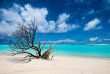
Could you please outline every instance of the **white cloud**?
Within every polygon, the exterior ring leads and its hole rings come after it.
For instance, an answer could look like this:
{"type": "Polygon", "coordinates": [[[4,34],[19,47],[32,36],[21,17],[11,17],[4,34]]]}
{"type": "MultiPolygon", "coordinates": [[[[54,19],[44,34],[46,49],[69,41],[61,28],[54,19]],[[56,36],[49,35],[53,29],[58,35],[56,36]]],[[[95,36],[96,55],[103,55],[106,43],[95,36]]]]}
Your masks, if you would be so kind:
{"type": "Polygon", "coordinates": [[[9,37],[10,35],[14,30],[15,32],[16,26],[17,25],[8,25],[10,24],[14,24],[12,23],[7,23],[6,21],[2,20],[0,23],[0,34],[5,34],[3,35],[7,34],[9,37]]]}
{"type": "Polygon", "coordinates": [[[48,12],[46,8],[40,8],[42,9],[36,8],[30,7],[32,6],[28,4],[26,5],[25,6],[20,8],[21,12],[21,14],[20,14],[26,22],[30,22],[29,21],[34,19],[35,17],[35,22],[36,20],[37,24],[42,24],[43,23],[44,25],[45,21],[47,23],[46,19],[44,18],[47,16],[48,12]]]}
{"type": "Polygon", "coordinates": [[[22,19],[23,18],[19,15],[17,10],[15,9],[19,6],[15,4],[14,5],[12,8],[6,9],[0,9],[0,12],[2,12],[1,17],[2,15],[1,19],[2,19],[0,23],[0,34],[7,35],[5,36],[10,36],[12,32],[14,32],[16,29],[16,27],[19,22],[23,22],[22,19]]]}
{"type": "Polygon", "coordinates": [[[59,15],[59,17],[57,21],[58,24],[65,22],[69,19],[70,15],[68,14],[62,13],[64,14],[59,15]]]}
{"type": "Polygon", "coordinates": [[[23,22],[22,19],[22,18],[19,14],[17,8],[19,8],[19,5],[15,4],[13,4],[13,7],[8,9],[0,9],[0,10],[2,13],[2,18],[5,22],[6,21],[12,22],[12,20],[14,24],[15,23],[23,22]]]}
{"type": "Polygon", "coordinates": [[[96,38],[91,38],[88,40],[93,41],[99,40],[98,39],[98,37],[94,37],[96,38]]]}
{"type": "Polygon", "coordinates": [[[2,21],[0,23],[0,33],[4,33],[7,34],[11,33],[16,30],[16,26],[18,23],[22,23],[24,22],[25,24],[30,22],[30,20],[33,20],[35,18],[36,25],[38,26],[37,32],[44,33],[54,32],[55,33],[67,32],[77,28],[79,28],[79,26],[74,24],[70,24],[66,22],[69,20],[70,16],[70,15],[65,13],[61,14],[58,16],[58,20],[57,21],[51,20],[47,21],[46,18],[46,17],[48,14],[48,10],[45,8],[35,8],[33,7],[29,4],[27,4],[23,7],[17,4],[13,4],[13,7],[12,7],[8,9],[0,9],[0,12],[2,12],[1,16],[3,17],[1,17],[2,21]]]}
{"type": "Polygon", "coordinates": [[[91,21],[84,25],[87,25],[84,27],[84,31],[86,31],[96,29],[101,29],[101,26],[97,26],[101,21],[99,19],[95,18],[95,19],[91,21]]]}
{"type": "MultiPolygon", "coordinates": [[[[53,41],[47,41],[47,43],[53,43],[57,44],[58,43],[75,43],[76,41],[77,40],[66,39],[65,40],[61,40],[53,41]]],[[[42,40],[42,42],[43,42],[43,41],[42,40]]]]}
{"type": "Polygon", "coordinates": [[[77,25],[74,25],[76,24],[71,25],[65,22],[69,19],[70,15],[64,13],[60,15],[59,16],[59,17],[56,23],[58,24],[57,27],[58,31],[57,29],[58,34],[60,32],[65,32],[69,31],[73,29],[79,28],[81,26],[77,25]]]}

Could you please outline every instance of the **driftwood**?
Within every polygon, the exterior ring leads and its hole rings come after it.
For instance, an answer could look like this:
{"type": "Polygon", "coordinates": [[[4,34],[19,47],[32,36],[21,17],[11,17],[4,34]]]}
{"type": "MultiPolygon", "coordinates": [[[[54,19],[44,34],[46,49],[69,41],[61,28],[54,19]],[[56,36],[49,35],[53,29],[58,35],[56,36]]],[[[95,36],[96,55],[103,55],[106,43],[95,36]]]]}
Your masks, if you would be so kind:
{"type": "Polygon", "coordinates": [[[55,54],[53,56],[52,54],[51,60],[52,60],[55,54]]]}
{"type": "Polygon", "coordinates": [[[51,45],[44,53],[42,56],[43,59],[49,59],[49,56],[53,45],[51,45]]]}
{"type": "Polygon", "coordinates": [[[18,29],[12,34],[13,38],[9,43],[11,44],[9,46],[13,49],[11,51],[13,52],[12,55],[23,54],[27,54],[26,57],[32,57],[36,58],[49,59],[50,54],[57,50],[58,49],[56,49],[52,51],[52,49],[53,43],[49,48],[46,46],[46,42],[45,38],[46,34],[44,37],[44,42],[41,47],[41,44],[40,37],[38,37],[38,41],[36,45],[35,43],[37,42],[35,42],[36,34],[37,26],[35,25],[35,21],[33,22],[34,21],[30,21],[32,22],[26,25],[22,24],[18,25],[18,29]],[[44,47],[45,45],[48,49],[42,54],[41,53],[44,47]],[[28,51],[29,49],[33,49],[33,52],[34,50],[36,54],[34,54],[28,51]]]}

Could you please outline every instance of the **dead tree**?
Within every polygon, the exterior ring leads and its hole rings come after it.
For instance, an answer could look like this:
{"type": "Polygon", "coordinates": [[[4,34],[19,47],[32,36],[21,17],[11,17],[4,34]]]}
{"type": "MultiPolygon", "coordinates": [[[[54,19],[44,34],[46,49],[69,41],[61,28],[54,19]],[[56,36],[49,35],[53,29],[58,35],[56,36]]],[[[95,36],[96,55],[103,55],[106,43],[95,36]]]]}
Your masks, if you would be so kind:
{"type": "Polygon", "coordinates": [[[9,46],[13,49],[10,51],[14,52],[11,54],[15,55],[20,54],[27,54],[26,58],[28,55],[28,57],[32,57],[45,59],[49,59],[49,56],[52,52],[56,50],[56,49],[52,51],[52,46],[54,45],[49,46],[51,47],[46,47],[48,48],[42,55],[41,53],[43,49],[46,45],[45,35],[44,38],[44,42],[45,43],[41,44],[40,37],[39,37],[37,45],[36,43],[35,45],[36,41],[35,43],[36,34],[37,26],[35,25],[35,21],[31,21],[31,23],[24,25],[26,24],[22,24],[18,25],[18,29],[12,34],[13,38],[9,43],[11,44],[9,46]],[[33,49],[31,50],[35,51],[36,54],[34,54],[28,51],[29,49],[33,49]]]}

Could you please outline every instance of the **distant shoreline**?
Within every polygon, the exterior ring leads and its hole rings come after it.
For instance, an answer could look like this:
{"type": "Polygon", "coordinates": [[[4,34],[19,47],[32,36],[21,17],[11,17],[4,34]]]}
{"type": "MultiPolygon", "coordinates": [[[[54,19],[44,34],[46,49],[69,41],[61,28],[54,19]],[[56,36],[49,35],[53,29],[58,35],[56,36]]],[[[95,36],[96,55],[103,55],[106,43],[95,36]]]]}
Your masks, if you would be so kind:
{"type": "Polygon", "coordinates": [[[110,45],[110,44],[88,44],[91,45],[110,45]]]}

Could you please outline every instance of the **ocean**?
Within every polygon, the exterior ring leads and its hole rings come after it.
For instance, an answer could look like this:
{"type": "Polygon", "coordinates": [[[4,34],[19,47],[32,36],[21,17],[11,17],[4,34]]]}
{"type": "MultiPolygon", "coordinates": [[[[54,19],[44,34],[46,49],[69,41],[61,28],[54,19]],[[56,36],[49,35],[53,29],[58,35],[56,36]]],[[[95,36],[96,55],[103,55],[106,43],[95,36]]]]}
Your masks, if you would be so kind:
{"type": "MultiPolygon", "coordinates": [[[[103,58],[109,58],[110,60],[110,45],[63,45],[52,54],[58,55],[67,56],[75,56],[88,57],[103,58]]],[[[7,55],[11,53],[10,50],[11,50],[9,46],[7,45],[0,45],[0,55],[2,55],[7,54],[7,55]]],[[[55,49],[60,45],[53,45],[53,50],[55,49]]],[[[44,51],[48,48],[46,47],[44,47],[44,51]]],[[[30,52],[34,53],[31,49],[30,52]]],[[[46,45],[49,47],[51,45],[46,45]]]]}

